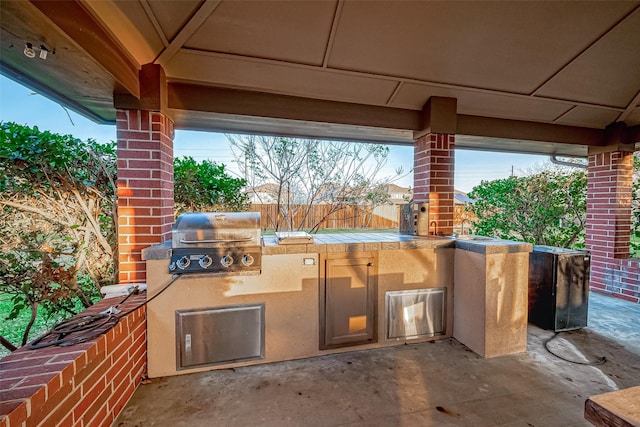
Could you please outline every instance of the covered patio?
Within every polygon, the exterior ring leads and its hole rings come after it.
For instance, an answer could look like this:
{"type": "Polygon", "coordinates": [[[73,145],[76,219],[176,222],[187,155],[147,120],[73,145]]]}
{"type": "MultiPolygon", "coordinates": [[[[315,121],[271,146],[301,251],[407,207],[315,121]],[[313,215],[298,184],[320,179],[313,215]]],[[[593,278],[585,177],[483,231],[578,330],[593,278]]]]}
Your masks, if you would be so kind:
{"type": "Polygon", "coordinates": [[[553,337],[553,332],[529,325],[527,353],[484,360],[453,339],[375,350],[359,351],[308,359],[156,379],[140,387],[114,424],[119,427],[155,425],[224,426],[471,426],[585,426],[584,403],[588,396],[637,385],[640,377],[640,332],[633,326],[640,316],[640,306],[614,298],[592,294],[589,328],[562,334],[549,343],[549,348],[560,356],[583,363],[596,362],[601,357],[606,357],[607,363],[591,366],[572,364],[549,354],[543,343],[553,337]]]}
{"type": "MultiPolygon", "coordinates": [[[[640,260],[629,258],[633,156],[640,137],[640,1],[568,2],[372,2],[343,0],[294,2],[209,0],[201,1],[59,1],[19,0],[0,2],[1,22],[0,72],[98,122],[116,124],[118,150],[118,227],[120,283],[144,283],[148,278],[142,250],[169,240],[173,220],[173,129],[278,135],[412,145],[414,149],[414,203],[428,202],[428,235],[453,233],[454,149],[474,149],[589,158],[586,245],[591,254],[591,289],[636,304],[640,303],[640,260]]],[[[376,381],[367,402],[391,401],[397,409],[365,415],[356,401],[335,424],[411,424],[415,421],[470,423],[496,415],[487,407],[518,402],[514,411],[498,422],[536,425],[545,409],[562,412],[562,425],[583,423],[578,408],[589,394],[637,384],[637,351],[594,337],[601,349],[624,350],[616,371],[589,369],[594,379],[551,359],[539,346],[549,334],[530,327],[528,354],[490,360],[478,359],[452,338],[437,342],[342,355],[269,366],[241,368],[249,376],[264,376],[265,383],[232,379],[238,372],[220,372],[197,378],[217,393],[220,386],[236,383],[238,392],[221,401],[247,410],[240,393],[249,386],[259,400],[262,392],[283,387],[286,397],[264,408],[274,422],[297,424],[316,412],[315,404],[295,405],[301,418],[291,420],[276,418],[297,399],[310,399],[323,389],[323,406],[335,406],[330,392],[341,376],[355,374],[351,369],[371,363],[389,368],[376,381]],[[334,382],[305,383],[304,376],[292,376],[290,386],[268,376],[283,371],[295,372],[323,368],[334,382]],[[438,364],[432,373],[441,374],[439,391],[415,382],[412,365],[431,370],[432,361],[438,364]],[[558,406],[536,402],[540,395],[562,396],[558,406]],[[469,399],[459,399],[469,377],[469,399]],[[409,374],[409,379],[391,375],[397,369],[409,374]],[[486,389],[472,378],[487,378],[486,389]],[[397,381],[391,391],[380,383],[397,381]],[[531,379],[531,389],[519,388],[531,379]],[[427,393],[413,397],[412,389],[427,393]]],[[[140,325],[134,324],[137,338],[128,340],[131,369],[126,387],[111,390],[125,396],[89,416],[81,413],[65,418],[70,424],[108,425],[143,378],[136,373],[145,371],[145,352],[141,352],[140,325]]],[[[227,413],[229,423],[267,424],[258,414],[227,413]]],[[[631,325],[633,318],[607,317],[607,328],[631,325]]],[[[30,415],[31,399],[3,406],[30,415]]],[[[61,372],[58,386],[66,385],[85,400],[92,397],[69,383],[61,372]]],[[[163,380],[147,387],[156,396],[170,382],[163,380]]],[[[134,312],[136,322],[145,319],[145,307],[134,312]]],[[[569,336],[590,338],[589,329],[569,336]]],[[[134,419],[133,409],[122,416],[123,422],[134,419]]],[[[15,427],[0,411],[0,423],[15,427]]],[[[111,348],[108,340],[92,350],[111,348]]],[[[119,360],[108,352],[106,364],[119,360]]],[[[100,378],[108,389],[112,378],[100,378]]],[[[99,395],[110,402],[107,390],[99,395]]],[[[89,355],[76,355],[87,363],[89,355]]]]}
{"type": "Polygon", "coordinates": [[[517,3],[384,2],[338,1],[283,2],[183,1],[177,2],[129,1],[18,1],[2,3],[1,72],[97,121],[116,124],[119,162],[120,283],[143,282],[146,274],[140,251],[168,239],[173,220],[172,145],[174,128],[366,141],[414,145],[414,202],[429,202],[435,233],[452,232],[454,148],[589,157],[587,248],[592,252],[592,288],[638,303],[640,265],[629,257],[632,155],[640,138],[640,54],[640,9],[636,1],[517,3]]]}
{"type": "Polygon", "coordinates": [[[587,247],[592,253],[592,288],[638,303],[640,265],[629,257],[632,155],[640,138],[640,64],[640,6],[635,1],[486,3],[318,1],[302,2],[241,2],[209,0],[202,2],[33,1],[21,0],[2,4],[2,73],[97,121],[116,124],[119,156],[120,282],[144,282],[145,270],[140,251],[149,245],[167,240],[173,222],[172,147],[174,129],[254,133],[414,145],[414,202],[429,201],[432,218],[439,234],[452,232],[454,148],[589,157],[587,247]],[[51,52],[44,60],[22,52],[30,46],[33,53],[51,52]]]}

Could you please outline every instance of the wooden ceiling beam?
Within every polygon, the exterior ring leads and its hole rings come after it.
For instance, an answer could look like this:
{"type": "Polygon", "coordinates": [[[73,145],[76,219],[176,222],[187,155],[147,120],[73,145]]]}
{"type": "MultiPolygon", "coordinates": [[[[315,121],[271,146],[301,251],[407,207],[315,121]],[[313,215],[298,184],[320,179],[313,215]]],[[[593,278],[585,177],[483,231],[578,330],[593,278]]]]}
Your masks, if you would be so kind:
{"type": "Polygon", "coordinates": [[[158,64],[163,65],[170,61],[173,57],[183,46],[187,41],[216,9],[221,4],[222,0],[206,0],[198,9],[193,16],[187,22],[169,44],[162,52],[154,62],[158,64]]]}
{"type": "Polygon", "coordinates": [[[636,125],[628,128],[628,141],[629,143],[640,144],[640,125],[636,125]]]}
{"type": "MultiPolygon", "coordinates": [[[[168,83],[168,105],[170,109],[185,110],[223,114],[328,123],[417,131],[421,131],[424,126],[424,117],[421,111],[329,101],[224,88],[203,86],[184,83],[168,83]]],[[[457,133],[463,135],[591,146],[601,146],[605,144],[605,131],[601,129],[475,116],[457,114],[457,133]]]]}
{"type": "Polygon", "coordinates": [[[628,105],[624,111],[618,116],[617,121],[625,121],[626,119],[633,111],[636,108],[640,105],[640,91],[638,91],[638,92],[628,105]]]}
{"type": "Polygon", "coordinates": [[[136,97],[125,93],[114,93],[114,97],[113,104],[116,109],[135,109],[157,111],[161,112],[166,115],[171,116],[167,106],[168,102],[166,77],[163,68],[157,64],[144,64],[139,72],[140,86],[140,96],[136,97]]]}
{"type": "Polygon", "coordinates": [[[169,109],[192,110],[206,112],[307,121],[325,123],[332,123],[398,129],[408,129],[417,130],[421,125],[421,115],[419,111],[314,99],[214,87],[201,86],[182,83],[169,83],[169,109]]]}
{"type": "Polygon", "coordinates": [[[568,144],[573,144],[593,146],[601,146],[605,144],[605,134],[604,130],[591,128],[515,120],[463,115],[458,115],[457,134],[500,138],[568,144]]]}
{"type": "Polygon", "coordinates": [[[22,85],[29,88],[35,92],[46,97],[54,102],[58,103],[63,108],[67,107],[79,114],[99,124],[107,125],[108,124],[114,124],[114,121],[108,119],[97,113],[91,109],[77,102],[73,99],[60,93],[52,88],[52,87],[26,75],[8,64],[0,62],[0,74],[1,74],[22,85]]]}
{"type": "Polygon", "coordinates": [[[120,91],[124,90],[135,96],[140,96],[138,75],[139,65],[133,61],[125,50],[105,31],[101,25],[85,8],[79,1],[40,0],[32,0],[31,3],[38,9],[75,43],[92,57],[111,75],[121,87],[115,89],[120,91]]]}
{"type": "Polygon", "coordinates": [[[457,131],[457,98],[437,97],[434,96],[429,98],[423,107],[421,114],[422,121],[420,130],[414,133],[414,139],[418,139],[427,133],[438,133],[455,134],[457,131]]]}
{"type": "Polygon", "coordinates": [[[322,67],[327,68],[332,49],[335,36],[344,4],[344,0],[339,0],[336,5],[333,18],[332,26],[325,51],[322,67]]]}

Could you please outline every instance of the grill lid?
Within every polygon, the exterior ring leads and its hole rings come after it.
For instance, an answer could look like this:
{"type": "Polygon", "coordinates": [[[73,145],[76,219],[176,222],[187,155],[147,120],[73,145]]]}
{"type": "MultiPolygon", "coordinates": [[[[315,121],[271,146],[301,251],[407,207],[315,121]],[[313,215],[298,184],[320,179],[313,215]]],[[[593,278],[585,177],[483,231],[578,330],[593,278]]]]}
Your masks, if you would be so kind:
{"type": "Polygon", "coordinates": [[[219,212],[204,212],[202,213],[185,213],[179,216],[173,227],[172,235],[173,239],[172,248],[201,247],[244,246],[260,246],[260,214],[256,212],[229,213],[219,212]]]}

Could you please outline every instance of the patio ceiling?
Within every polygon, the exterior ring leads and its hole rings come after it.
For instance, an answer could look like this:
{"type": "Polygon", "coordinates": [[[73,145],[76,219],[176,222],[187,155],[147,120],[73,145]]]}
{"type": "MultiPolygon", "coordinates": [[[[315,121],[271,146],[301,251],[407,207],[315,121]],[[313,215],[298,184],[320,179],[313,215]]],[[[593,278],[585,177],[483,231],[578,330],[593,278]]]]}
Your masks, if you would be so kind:
{"type": "Polygon", "coordinates": [[[335,1],[194,1],[45,1],[2,1],[0,5],[1,35],[0,60],[1,72],[100,122],[115,121],[114,94],[140,98],[141,88],[138,72],[143,64],[160,64],[167,76],[168,111],[179,129],[278,134],[410,144],[423,125],[423,108],[430,97],[457,98],[457,147],[573,155],[585,155],[587,145],[604,145],[610,123],[625,122],[629,142],[640,142],[640,1],[539,2],[335,1]],[[56,50],[44,60],[23,55],[25,43],[56,50]]]}

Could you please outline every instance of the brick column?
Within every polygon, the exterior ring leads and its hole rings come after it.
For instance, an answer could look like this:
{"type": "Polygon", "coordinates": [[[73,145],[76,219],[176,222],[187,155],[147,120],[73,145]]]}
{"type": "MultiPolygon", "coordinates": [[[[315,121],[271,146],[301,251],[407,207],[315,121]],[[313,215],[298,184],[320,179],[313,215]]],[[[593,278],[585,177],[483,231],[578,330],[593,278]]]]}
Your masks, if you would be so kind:
{"type": "Polygon", "coordinates": [[[174,218],[173,191],[173,144],[174,132],[172,120],[160,112],[130,109],[132,110],[117,110],[118,206],[119,283],[129,283],[144,282],[146,277],[146,266],[141,257],[142,249],[169,239],[174,218]]]}
{"type": "Polygon", "coordinates": [[[633,152],[625,151],[609,151],[589,154],[586,231],[586,247],[591,253],[591,288],[613,294],[623,294],[622,289],[631,278],[625,261],[629,256],[633,166],[633,152]]]}
{"type": "Polygon", "coordinates": [[[428,133],[414,140],[414,202],[429,202],[429,234],[452,234],[454,219],[454,151],[455,135],[440,133],[428,133]]]}

